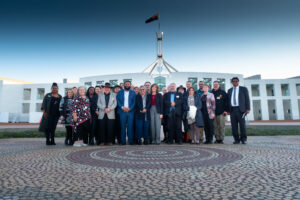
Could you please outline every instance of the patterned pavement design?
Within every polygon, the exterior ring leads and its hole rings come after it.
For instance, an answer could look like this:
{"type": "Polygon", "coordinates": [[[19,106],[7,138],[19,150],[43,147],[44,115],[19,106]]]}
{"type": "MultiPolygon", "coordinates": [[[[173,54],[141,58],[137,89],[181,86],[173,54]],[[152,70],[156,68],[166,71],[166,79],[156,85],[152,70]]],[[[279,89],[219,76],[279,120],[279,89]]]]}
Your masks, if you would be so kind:
{"type": "Polygon", "coordinates": [[[44,146],[44,139],[0,139],[0,199],[133,199],[263,199],[300,199],[300,136],[272,136],[268,137],[249,137],[247,145],[233,145],[231,137],[225,137],[225,144],[201,145],[172,145],[110,146],[66,147],[63,143],[63,138],[57,139],[57,146],[44,146]]]}

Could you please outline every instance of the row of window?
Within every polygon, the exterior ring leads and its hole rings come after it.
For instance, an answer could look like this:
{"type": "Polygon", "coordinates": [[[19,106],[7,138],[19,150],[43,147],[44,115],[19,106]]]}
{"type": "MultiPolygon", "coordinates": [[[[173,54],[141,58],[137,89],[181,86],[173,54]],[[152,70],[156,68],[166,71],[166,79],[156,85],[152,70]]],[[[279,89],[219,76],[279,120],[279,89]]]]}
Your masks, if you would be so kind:
{"type": "MultiPolygon", "coordinates": [[[[292,114],[291,104],[291,100],[289,99],[284,99],[282,100],[283,110],[283,116],[285,120],[289,120],[293,119],[292,114]]],[[[269,120],[277,120],[278,118],[277,113],[276,100],[270,99],[267,101],[268,109],[269,120]]],[[[252,111],[253,109],[254,120],[262,120],[261,105],[261,101],[259,100],[253,100],[253,106],[252,111]]],[[[300,99],[298,99],[298,110],[300,116],[300,99]]],[[[293,112],[297,112],[295,109],[293,112]]]]}
{"type": "MultiPolygon", "coordinates": [[[[266,84],[266,90],[267,96],[275,96],[275,93],[274,84],[266,84]]],[[[289,85],[290,84],[281,84],[281,95],[284,96],[290,96],[289,85]]],[[[251,85],[252,96],[260,96],[260,88],[258,84],[255,84],[251,85]]],[[[300,84],[296,84],[297,97],[298,96],[300,96],[300,84]]]]}

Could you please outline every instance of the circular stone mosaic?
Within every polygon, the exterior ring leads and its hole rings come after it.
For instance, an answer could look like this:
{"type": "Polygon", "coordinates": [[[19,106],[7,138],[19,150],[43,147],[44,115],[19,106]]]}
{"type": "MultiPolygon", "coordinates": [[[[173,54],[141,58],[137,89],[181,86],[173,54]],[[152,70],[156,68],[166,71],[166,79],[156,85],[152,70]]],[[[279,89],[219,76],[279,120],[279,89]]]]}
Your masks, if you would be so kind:
{"type": "Polygon", "coordinates": [[[172,168],[178,169],[179,168],[193,168],[210,166],[215,165],[221,165],[234,162],[241,159],[243,156],[237,153],[221,149],[200,147],[188,148],[181,146],[168,146],[170,147],[154,146],[143,147],[135,146],[130,146],[130,148],[122,148],[106,147],[97,149],[81,150],[67,154],[67,159],[75,163],[97,167],[128,169],[149,169],[172,168]]]}

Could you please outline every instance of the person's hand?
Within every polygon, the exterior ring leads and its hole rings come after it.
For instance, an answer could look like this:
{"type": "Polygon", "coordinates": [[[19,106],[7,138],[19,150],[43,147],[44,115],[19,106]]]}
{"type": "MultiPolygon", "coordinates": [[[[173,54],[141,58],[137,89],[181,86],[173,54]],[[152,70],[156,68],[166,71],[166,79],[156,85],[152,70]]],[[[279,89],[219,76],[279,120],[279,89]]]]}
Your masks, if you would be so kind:
{"type": "Polygon", "coordinates": [[[105,113],[108,113],[110,111],[109,108],[105,108],[105,113]]]}
{"type": "Polygon", "coordinates": [[[99,115],[99,111],[95,111],[96,115],[99,115]]]}
{"type": "Polygon", "coordinates": [[[171,105],[173,107],[175,107],[176,104],[174,103],[176,102],[172,102],[171,105]]]}
{"type": "Polygon", "coordinates": [[[46,112],[45,111],[43,115],[46,120],[48,116],[46,112]]]}
{"type": "Polygon", "coordinates": [[[77,114],[75,113],[73,113],[73,118],[74,122],[77,122],[77,114]]]}
{"type": "Polygon", "coordinates": [[[143,109],[143,113],[146,113],[148,111],[145,109],[143,109]]]}
{"type": "Polygon", "coordinates": [[[160,119],[164,118],[163,117],[162,113],[160,116],[160,119]]]}
{"type": "Polygon", "coordinates": [[[225,110],[223,114],[224,116],[228,115],[228,114],[225,110]]]}
{"type": "Polygon", "coordinates": [[[249,114],[250,112],[250,110],[246,110],[246,113],[249,114]]]}
{"type": "Polygon", "coordinates": [[[62,122],[64,119],[64,117],[62,115],[60,119],[62,122]]]}
{"type": "Polygon", "coordinates": [[[215,114],[211,114],[212,119],[216,118],[215,117],[215,114]]]}
{"type": "Polygon", "coordinates": [[[122,109],[125,113],[126,111],[126,107],[122,107],[122,109]]]}

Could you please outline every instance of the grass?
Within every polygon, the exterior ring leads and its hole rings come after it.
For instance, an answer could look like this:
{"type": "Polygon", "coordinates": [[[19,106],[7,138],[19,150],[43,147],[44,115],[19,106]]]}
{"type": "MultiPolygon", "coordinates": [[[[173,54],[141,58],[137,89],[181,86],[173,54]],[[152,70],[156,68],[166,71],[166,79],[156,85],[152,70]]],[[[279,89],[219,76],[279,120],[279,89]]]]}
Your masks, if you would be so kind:
{"type": "MultiPolygon", "coordinates": [[[[268,136],[289,135],[300,135],[300,129],[298,128],[290,127],[292,128],[284,128],[256,127],[247,127],[247,135],[250,136],[268,136]]],[[[12,131],[14,130],[6,131],[0,131],[0,139],[11,138],[42,138],[44,137],[44,133],[39,132],[35,129],[31,129],[33,130],[17,131],[12,131]]],[[[65,137],[65,131],[59,130],[55,133],[56,138],[57,137],[65,137]]],[[[225,133],[226,136],[232,136],[231,129],[232,128],[226,128],[225,133]]]]}

